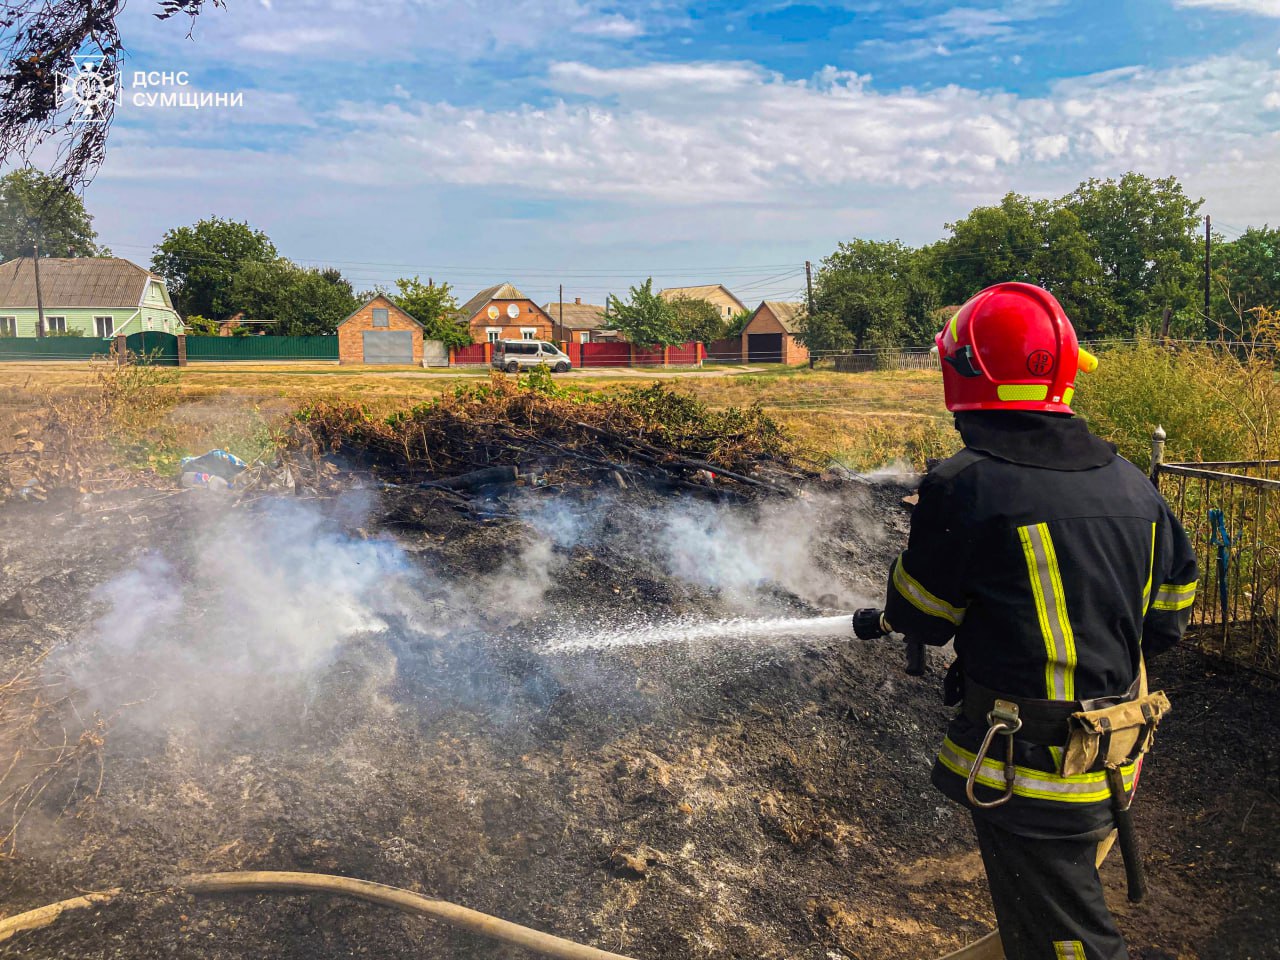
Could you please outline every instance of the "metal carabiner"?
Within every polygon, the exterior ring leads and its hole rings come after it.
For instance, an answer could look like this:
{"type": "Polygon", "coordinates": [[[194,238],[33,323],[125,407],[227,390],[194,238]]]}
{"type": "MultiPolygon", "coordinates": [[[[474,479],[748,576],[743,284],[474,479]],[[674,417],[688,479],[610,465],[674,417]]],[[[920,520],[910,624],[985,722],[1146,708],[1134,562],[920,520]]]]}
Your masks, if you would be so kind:
{"type": "Polygon", "coordinates": [[[992,709],[986,716],[989,726],[966,781],[966,795],[971,804],[980,809],[988,809],[998,807],[1009,801],[1013,794],[1016,777],[1016,767],[1014,761],[1014,735],[1022,726],[1018,705],[1002,700],[996,700],[992,709]],[[1005,793],[994,801],[986,802],[976,799],[975,785],[978,774],[986,758],[993,740],[999,734],[1006,736],[1006,754],[1004,764],[1005,793]]]}

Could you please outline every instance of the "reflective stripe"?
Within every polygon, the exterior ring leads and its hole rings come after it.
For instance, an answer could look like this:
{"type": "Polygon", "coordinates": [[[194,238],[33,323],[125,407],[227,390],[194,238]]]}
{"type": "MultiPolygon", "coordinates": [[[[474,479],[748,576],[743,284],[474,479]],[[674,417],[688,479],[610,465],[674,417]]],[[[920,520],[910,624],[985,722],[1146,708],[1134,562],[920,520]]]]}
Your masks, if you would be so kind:
{"type": "Polygon", "coordinates": [[[1082,941],[1054,941],[1055,955],[1055,960],[1087,960],[1082,941]]]}
{"type": "Polygon", "coordinates": [[[1047,523],[1018,527],[1018,532],[1023,548],[1047,656],[1045,671],[1047,700],[1075,700],[1074,675],[1077,658],[1073,631],[1069,620],[1057,557],[1047,523]]]}
{"type": "Polygon", "coordinates": [[[931,593],[905,571],[900,554],[894,565],[892,576],[893,585],[903,597],[915,607],[926,614],[940,618],[956,625],[961,624],[964,618],[964,610],[953,606],[931,593]]]}
{"type": "MultiPolygon", "coordinates": [[[[1072,803],[1094,803],[1108,800],[1111,796],[1104,771],[1097,771],[1068,777],[1016,765],[1013,794],[1027,798],[1072,803]]],[[[948,736],[945,740],[938,756],[939,762],[954,774],[967,778],[976,760],[976,754],[958,746],[948,736]]],[[[975,778],[977,783],[1003,792],[1006,788],[1003,763],[987,757],[975,778]]],[[[1135,763],[1121,767],[1126,790],[1132,790],[1136,771],[1135,763]]]]}
{"type": "Polygon", "coordinates": [[[1149,609],[1151,594],[1155,553],[1156,524],[1153,521],[1151,536],[1151,549],[1148,576],[1145,583],[1143,592],[1142,605],[1144,613],[1149,609]]]}
{"type": "Polygon", "coordinates": [[[1062,396],[1062,403],[1069,407],[1074,396],[1075,388],[1073,387],[1067,387],[1062,396]]]}
{"type": "Polygon", "coordinates": [[[1197,583],[1193,582],[1186,584],[1178,585],[1165,583],[1160,586],[1155,595],[1152,607],[1157,610],[1168,611],[1177,611],[1191,606],[1195,599],[1197,583]]]}
{"type": "Polygon", "coordinates": [[[1006,401],[1042,401],[1047,398],[1049,389],[1047,385],[1039,384],[1002,384],[997,387],[997,395],[999,400],[1006,401]]]}
{"type": "Polygon", "coordinates": [[[950,332],[953,342],[958,341],[958,325],[959,311],[952,316],[950,323],[950,332]]]}

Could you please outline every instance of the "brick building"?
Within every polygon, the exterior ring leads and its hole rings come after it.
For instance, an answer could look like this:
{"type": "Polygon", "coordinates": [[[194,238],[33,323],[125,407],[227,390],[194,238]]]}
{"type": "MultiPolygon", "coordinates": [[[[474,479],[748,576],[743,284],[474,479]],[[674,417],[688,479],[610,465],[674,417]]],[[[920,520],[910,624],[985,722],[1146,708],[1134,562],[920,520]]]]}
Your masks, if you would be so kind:
{"type": "Polygon", "coordinates": [[[571,303],[550,302],[542,308],[552,319],[557,340],[565,342],[578,343],[617,341],[624,338],[616,331],[609,328],[606,308],[602,305],[584,304],[579,297],[571,303]]]}
{"type": "Polygon", "coordinates": [[[456,315],[459,322],[468,326],[473,342],[481,344],[506,339],[522,339],[551,341],[555,332],[553,319],[545,310],[509,283],[501,283],[479,292],[464,304],[456,315]]]}
{"type": "Polygon", "coordinates": [[[389,364],[421,366],[423,361],[423,326],[384,295],[376,295],[337,325],[340,364],[389,364]]]}
{"type": "Polygon", "coordinates": [[[792,365],[807,363],[809,359],[809,350],[795,339],[795,335],[800,329],[805,310],[803,302],[762,301],[752,314],[741,335],[742,359],[749,363],[782,363],[792,365]]]}

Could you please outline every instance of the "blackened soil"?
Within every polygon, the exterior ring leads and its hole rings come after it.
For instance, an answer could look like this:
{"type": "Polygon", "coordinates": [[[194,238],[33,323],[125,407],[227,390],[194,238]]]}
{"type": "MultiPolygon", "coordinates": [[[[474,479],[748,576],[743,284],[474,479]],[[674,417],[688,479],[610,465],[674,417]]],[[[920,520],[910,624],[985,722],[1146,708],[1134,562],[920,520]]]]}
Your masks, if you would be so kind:
{"type": "MultiPolygon", "coordinates": [[[[906,677],[896,648],[830,640],[769,647],[750,656],[657,648],[566,658],[543,655],[526,637],[588,617],[741,613],[741,602],[671,575],[627,538],[608,531],[594,542],[562,548],[542,606],[525,618],[498,597],[468,625],[434,634],[415,625],[355,641],[312,682],[300,707],[285,699],[233,718],[217,731],[136,723],[124,707],[107,737],[102,791],[60,813],[65,784],[27,815],[15,857],[0,861],[0,902],[8,915],[91,890],[124,887],[122,899],[0,944],[2,957],[155,960],[516,957],[518,951],[360,903],[322,897],[246,896],[195,899],[175,889],[175,879],[196,871],[267,869],[333,872],[409,888],[644,960],[699,958],[920,958],[941,955],[990,929],[990,910],[967,816],[930,789],[927,773],[947,715],[937,696],[946,655],[933,652],[929,677],[906,677]]],[[[1153,682],[1168,691],[1176,707],[1147,766],[1137,811],[1153,893],[1141,906],[1126,904],[1117,857],[1103,871],[1113,906],[1138,958],[1260,958],[1280,956],[1277,693],[1182,650],[1152,665],[1153,682]]],[[[19,592],[29,616],[0,620],[5,675],[43,649],[94,642],[93,622],[107,601],[93,592],[148,551],[189,553],[208,514],[226,508],[191,494],[165,497],[144,491],[76,503],[0,506],[0,603],[19,592]]],[[[359,523],[364,532],[395,535],[416,563],[447,579],[483,576],[531,535],[518,521],[478,519],[422,494],[385,493],[359,523]]],[[[906,530],[899,490],[847,487],[827,492],[834,521],[820,536],[822,562],[841,605],[875,595],[906,530]]],[[[800,615],[824,612],[814,599],[761,584],[760,603],[800,615]]],[[[617,531],[654,504],[612,501],[617,531]]]]}

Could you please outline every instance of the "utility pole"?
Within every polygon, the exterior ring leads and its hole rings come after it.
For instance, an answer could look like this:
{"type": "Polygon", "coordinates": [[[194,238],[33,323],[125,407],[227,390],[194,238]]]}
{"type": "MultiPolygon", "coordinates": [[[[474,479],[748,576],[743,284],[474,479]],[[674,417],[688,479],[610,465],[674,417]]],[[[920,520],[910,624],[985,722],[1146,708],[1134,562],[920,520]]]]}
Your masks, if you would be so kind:
{"type": "Polygon", "coordinates": [[[39,244],[37,238],[33,243],[33,264],[38,317],[36,336],[42,339],[45,335],[45,321],[39,265],[39,244]]]}
{"type": "Polygon", "coordinates": [[[1204,314],[1207,320],[1210,315],[1210,275],[1211,253],[1211,216],[1205,216],[1204,263],[1204,314]]]}
{"type": "MultiPolygon", "coordinates": [[[[814,311],[811,261],[805,260],[805,267],[807,294],[807,315],[812,318],[814,311]]],[[[816,361],[812,348],[809,349],[809,368],[814,370],[816,361]]]]}
{"type": "Polygon", "coordinates": [[[558,314],[559,320],[559,336],[557,339],[557,344],[564,341],[564,333],[563,310],[564,303],[563,284],[559,284],[558,314]]]}

